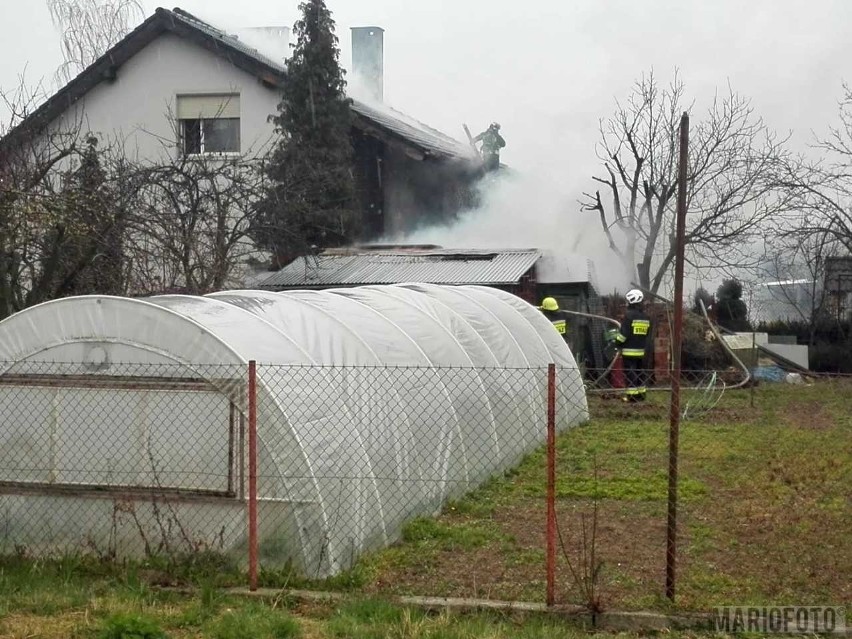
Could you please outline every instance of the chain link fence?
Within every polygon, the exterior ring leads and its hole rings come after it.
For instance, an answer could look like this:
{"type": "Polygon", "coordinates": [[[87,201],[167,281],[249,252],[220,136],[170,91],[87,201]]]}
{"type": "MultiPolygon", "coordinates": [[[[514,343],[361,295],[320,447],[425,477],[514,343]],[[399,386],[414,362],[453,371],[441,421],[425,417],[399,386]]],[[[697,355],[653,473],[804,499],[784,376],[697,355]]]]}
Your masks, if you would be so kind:
{"type": "MultiPolygon", "coordinates": [[[[436,516],[447,503],[460,498],[492,478],[503,475],[544,443],[546,431],[547,369],[407,368],[290,368],[259,366],[258,375],[260,554],[261,562],[269,567],[288,561],[309,577],[323,577],[351,569],[363,554],[386,546],[401,539],[405,524],[416,518],[436,516]]],[[[586,420],[587,408],[582,383],[576,370],[565,381],[558,422],[561,431],[586,420]]]]}
{"type": "MultiPolygon", "coordinates": [[[[39,556],[85,552],[108,558],[220,553],[239,561],[262,586],[342,576],[365,592],[543,601],[599,608],[659,606],[665,582],[670,381],[658,371],[642,371],[643,398],[627,395],[628,381],[621,371],[557,370],[550,386],[547,369],[354,367],[205,366],[90,363],[28,363],[3,366],[0,378],[0,553],[39,556]],[[556,437],[548,451],[548,426],[556,437]]],[[[684,373],[679,460],[678,604],[698,610],[722,603],[791,601],[826,605],[851,600],[849,583],[852,469],[852,379],[805,377],[798,382],[740,388],[736,372],[692,371],[684,373]]]]}
{"type": "Polygon", "coordinates": [[[203,551],[230,552],[245,544],[244,473],[244,410],[246,403],[246,372],[244,366],[185,367],[173,365],[89,363],[20,363],[4,366],[0,381],[0,552],[42,556],[85,552],[108,558],[193,553],[203,551]]]}

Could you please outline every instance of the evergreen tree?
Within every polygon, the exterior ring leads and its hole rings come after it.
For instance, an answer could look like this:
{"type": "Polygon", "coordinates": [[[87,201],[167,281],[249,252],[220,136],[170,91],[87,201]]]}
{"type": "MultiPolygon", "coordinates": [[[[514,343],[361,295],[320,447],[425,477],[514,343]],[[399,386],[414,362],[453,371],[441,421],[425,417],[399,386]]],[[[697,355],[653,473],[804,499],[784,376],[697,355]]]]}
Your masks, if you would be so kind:
{"type": "Polygon", "coordinates": [[[121,294],[123,282],[123,224],[114,209],[114,203],[101,162],[97,138],[89,136],[81,153],[79,166],[68,176],[66,185],[55,203],[56,210],[52,227],[46,235],[40,275],[33,283],[29,302],[33,303],[57,297],[87,294],[121,294]]]}
{"type": "Polygon", "coordinates": [[[692,312],[701,315],[702,311],[700,302],[703,302],[705,309],[709,312],[715,304],[715,299],[714,295],[702,287],[700,287],[694,292],[693,301],[692,312]]]}
{"type": "Polygon", "coordinates": [[[350,136],[351,122],[350,100],[346,98],[344,73],[339,64],[339,50],[332,17],[323,0],[309,0],[299,5],[303,17],[293,26],[297,41],[288,64],[282,99],[273,120],[280,138],[267,163],[266,173],[269,183],[267,195],[260,207],[253,235],[259,246],[272,252],[274,265],[279,266],[318,247],[338,246],[349,242],[358,228],[353,170],[353,150],[350,136]]]}
{"type": "Polygon", "coordinates": [[[719,286],[716,294],[717,304],[716,304],[718,324],[731,331],[746,331],[751,329],[748,319],[748,310],[745,302],[741,299],[743,291],[741,283],[733,278],[725,281],[719,286]]]}

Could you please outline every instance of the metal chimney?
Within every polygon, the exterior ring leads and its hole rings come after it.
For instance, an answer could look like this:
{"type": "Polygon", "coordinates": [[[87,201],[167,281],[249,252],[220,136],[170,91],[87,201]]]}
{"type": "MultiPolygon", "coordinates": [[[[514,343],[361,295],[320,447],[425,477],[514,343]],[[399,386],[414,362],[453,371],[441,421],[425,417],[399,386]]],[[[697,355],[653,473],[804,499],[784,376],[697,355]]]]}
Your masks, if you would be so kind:
{"type": "Polygon", "coordinates": [[[373,26],[367,27],[352,27],[352,71],[355,79],[374,100],[383,101],[383,39],[384,29],[373,26]]]}

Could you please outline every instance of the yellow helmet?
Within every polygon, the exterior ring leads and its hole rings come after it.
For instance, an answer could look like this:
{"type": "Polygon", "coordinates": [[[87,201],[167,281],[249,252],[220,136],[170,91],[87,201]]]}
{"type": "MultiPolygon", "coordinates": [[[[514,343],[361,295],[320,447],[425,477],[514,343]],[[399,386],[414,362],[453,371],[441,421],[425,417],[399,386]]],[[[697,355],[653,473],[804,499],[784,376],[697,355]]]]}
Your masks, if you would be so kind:
{"type": "Polygon", "coordinates": [[[548,311],[558,311],[559,307],[557,302],[555,298],[551,297],[547,297],[542,300],[541,309],[548,311]]]}

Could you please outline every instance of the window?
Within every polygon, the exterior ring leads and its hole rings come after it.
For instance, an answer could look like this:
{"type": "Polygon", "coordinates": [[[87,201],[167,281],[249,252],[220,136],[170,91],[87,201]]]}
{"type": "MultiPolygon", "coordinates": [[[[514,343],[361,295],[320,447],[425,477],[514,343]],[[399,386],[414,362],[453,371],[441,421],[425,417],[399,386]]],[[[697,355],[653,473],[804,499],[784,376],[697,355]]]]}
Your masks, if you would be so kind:
{"type": "Polygon", "coordinates": [[[187,155],[234,153],[240,153],[240,99],[238,94],[220,94],[216,95],[183,95],[177,97],[177,111],[181,151],[187,155]]]}
{"type": "Polygon", "coordinates": [[[105,376],[4,375],[0,382],[0,489],[37,489],[45,493],[70,491],[172,492],[222,496],[236,496],[238,417],[235,405],[217,389],[201,379],[123,378],[105,376]]]}

